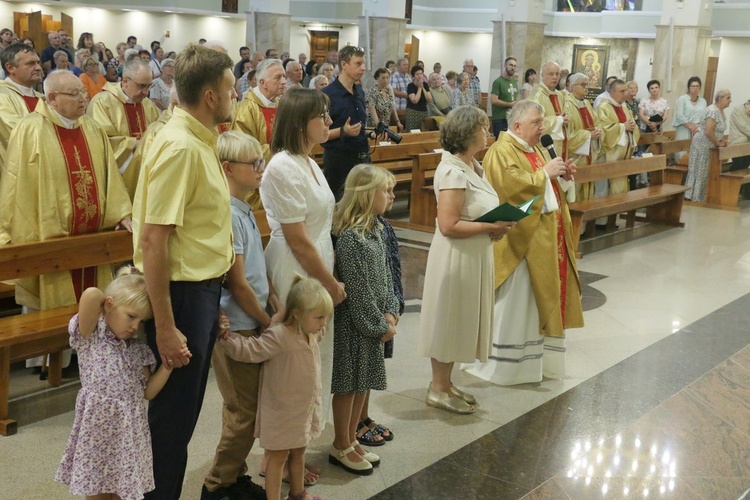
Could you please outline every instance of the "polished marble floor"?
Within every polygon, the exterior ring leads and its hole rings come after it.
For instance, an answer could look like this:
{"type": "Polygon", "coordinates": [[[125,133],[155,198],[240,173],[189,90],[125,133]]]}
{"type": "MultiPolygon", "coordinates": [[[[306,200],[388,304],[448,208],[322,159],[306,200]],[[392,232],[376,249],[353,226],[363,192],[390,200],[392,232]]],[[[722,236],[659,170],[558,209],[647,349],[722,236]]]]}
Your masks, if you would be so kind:
{"type": "MultiPolygon", "coordinates": [[[[683,214],[684,230],[647,226],[590,241],[579,264],[583,283],[586,327],[568,332],[568,376],[563,380],[501,388],[459,372],[454,380],[476,394],[481,404],[473,416],[458,416],[425,407],[423,400],[429,376],[429,363],[413,354],[418,323],[424,266],[430,235],[400,229],[407,307],[397,338],[395,358],[388,361],[389,390],[372,395],[371,415],[394,430],[396,440],[374,450],[383,460],[373,476],[357,478],[327,464],[326,455],[333,435],[330,428],[310,446],[309,459],[323,468],[321,482],[310,490],[325,499],[496,499],[675,498],[738,499],[750,486],[750,264],[750,206],[738,213],[686,207],[683,214]]],[[[64,487],[51,481],[73,420],[72,407],[76,386],[73,381],[67,389],[39,395],[19,396],[13,405],[21,419],[18,435],[0,438],[0,498],[21,499],[71,498],[64,487]]],[[[191,447],[183,499],[198,499],[201,482],[213,456],[220,420],[220,397],[212,380],[191,447]]],[[[249,461],[251,472],[258,469],[261,451],[254,450],[249,461]]]]}

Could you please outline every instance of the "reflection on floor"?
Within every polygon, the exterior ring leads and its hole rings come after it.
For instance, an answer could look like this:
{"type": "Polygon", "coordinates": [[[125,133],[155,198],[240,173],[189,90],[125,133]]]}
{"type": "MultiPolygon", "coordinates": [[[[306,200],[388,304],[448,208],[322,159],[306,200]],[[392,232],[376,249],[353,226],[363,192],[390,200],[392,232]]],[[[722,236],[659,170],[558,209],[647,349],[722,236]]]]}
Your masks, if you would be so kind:
{"type": "MultiPolygon", "coordinates": [[[[429,377],[429,362],[414,355],[426,252],[431,236],[399,229],[408,307],[398,329],[395,358],[387,362],[390,389],[373,395],[370,415],[395,431],[395,440],[374,450],[383,460],[373,477],[357,478],[327,464],[326,456],[333,436],[330,428],[309,447],[309,459],[323,468],[322,480],[310,492],[326,499],[519,498],[570,499],[593,498],[737,498],[750,487],[750,335],[746,326],[750,317],[750,212],[733,213],[690,207],[684,210],[685,229],[641,228],[629,236],[624,233],[596,239],[597,251],[585,250],[579,266],[583,283],[586,327],[568,332],[568,376],[563,380],[501,388],[459,372],[455,382],[476,394],[480,404],[476,414],[462,417],[425,407],[424,398],[429,377]]],[[[74,384],[61,396],[26,396],[15,402],[16,408],[37,407],[44,417],[34,424],[22,419],[17,436],[0,438],[0,497],[29,499],[70,498],[65,487],[51,482],[73,419],[74,384]]],[[[221,415],[221,399],[211,379],[200,421],[191,444],[183,498],[198,498],[202,479],[213,457],[221,415]]],[[[261,450],[254,449],[248,462],[252,475],[258,468],[261,450]]]]}

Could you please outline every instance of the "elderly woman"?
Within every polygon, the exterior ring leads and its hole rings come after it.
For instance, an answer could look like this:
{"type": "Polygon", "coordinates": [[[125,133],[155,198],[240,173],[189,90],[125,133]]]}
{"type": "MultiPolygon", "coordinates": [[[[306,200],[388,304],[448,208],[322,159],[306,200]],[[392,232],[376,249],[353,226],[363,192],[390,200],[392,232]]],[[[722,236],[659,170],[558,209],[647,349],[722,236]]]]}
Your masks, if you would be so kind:
{"type": "Polygon", "coordinates": [[[513,224],[506,222],[484,223],[473,220],[498,206],[499,200],[474,155],[485,148],[488,134],[489,118],[485,112],[473,106],[463,106],[450,111],[441,128],[440,140],[445,151],[435,173],[434,188],[437,199],[437,228],[429,251],[425,275],[418,354],[431,358],[432,380],[428,388],[426,402],[429,406],[460,414],[469,414],[475,411],[476,400],[474,396],[458,389],[451,383],[451,372],[455,362],[471,363],[477,360],[486,361],[491,347],[494,288],[494,271],[492,241],[501,238],[513,224]]]}
{"type": "MultiPolygon", "coordinates": [[[[707,107],[707,102],[700,94],[702,84],[701,80],[698,76],[694,76],[688,79],[687,88],[687,93],[679,97],[675,105],[675,114],[673,124],[675,128],[675,140],[689,139],[698,131],[699,125],[707,107]]],[[[687,154],[686,152],[679,152],[674,154],[677,160],[687,154]]]]}
{"type": "Polygon", "coordinates": [[[475,104],[472,92],[469,88],[471,77],[470,73],[463,72],[458,75],[458,87],[453,90],[451,96],[451,105],[454,109],[459,106],[471,105],[475,104]]]}
{"type": "Polygon", "coordinates": [[[660,96],[660,82],[657,80],[652,80],[647,83],[647,88],[650,96],[639,103],[639,114],[641,122],[640,127],[641,132],[659,132],[663,123],[665,123],[668,117],[670,108],[667,100],[660,96]]]}
{"type": "Polygon", "coordinates": [[[365,100],[368,108],[368,116],[367,127],[374,127],[382,120],[387,126],[393,120],[400,130],[404,128],[398,117],[395,106],[395,98],[393,89],[389,84],[390,72],[384,68],[380,68],[375,71],[374,76],[377,85],[372,86],[367,92],[365,100]]]}
{"type": "Polygon", "coordinates": [[[452,90],[447,85],[443,84],[443,78],[439,73],[435,72],[429,75],[428,83],[430,88],[430,92],[432,96],[432,102],[428,104],[428,110],[429,116],[445,116],[452,110],[451,99],[452,90]]]}
{"type": "Polygon", "coordinates": [[[637,126],[640,126],[640,117],[638,112],[640,101],[636,96],[637,96],[639,88],[637,82],[633,81],[628,81],[626,84],[626,93],[625,102],[622,104],[629,108],[632,114],[637,126]]]}
{"type": "Polygon", "coordinates": [[[334,77],[334,73],[335,67],[330,63],[327,62],[320,65],[318,70],[318,74],[326,76],[328,78],[329,82],[333,82],[334,77]]]}
{"type": "Polygon", "coordinates": [[[118,75],[121,66],[125,65],[125,52],[128,48],[127,44],[123,42],[116,44],[116,49],[117,55],[109,60],[106,67],[106,77],[109,82],[116,82],[119,80],[118,75]]]}
{"type": "Polygon", "coordinates": [[[159,109],[163,111],[169,108],[170,102],[170,95],[173,85],[175,61],[171,59],[163,59],[161,62],[161,76],[153,80],[152,87],[150,91],[149,97],[159,109]]]}
{"type": "Polygon", "coordinates": [[[325,87],[330,84],[329,79],[324,75],[317,75],[311,80],[309,84],[309,88],[317,90],[321,90],[325,87]]]}
{"type": "Polygon", "coordinates": [[[445,74],[445,83],[451,91],[451,94],[456,88],[456,81],[458,78],[458,74],[454,71],[450,71],[445,74]]]}
{"type": "Polygon", "coordinates": [[[87,93],[88,99],[92,99],[97,93],[101,92],[106,80],[99,70],[99,64],[95,57],[89,56],[83,63],[84,73],[79,76],[87,93]]]}
{"type": "Polygon", "coordinates": [[[702,203],[706,201],[707,184],[711,149],[726,146],[727,142],[723,137],[724,133],[727,128],[727,121],[724,111],[731,103],[731,92],[726,89],[720,89],[715,96],[715,103],[707,108],[704,116],[699,125],[698,129],[693,135],[689,156],[688,171],[685,184],[689,189],[685,194],[685,199],[702,203]]]}

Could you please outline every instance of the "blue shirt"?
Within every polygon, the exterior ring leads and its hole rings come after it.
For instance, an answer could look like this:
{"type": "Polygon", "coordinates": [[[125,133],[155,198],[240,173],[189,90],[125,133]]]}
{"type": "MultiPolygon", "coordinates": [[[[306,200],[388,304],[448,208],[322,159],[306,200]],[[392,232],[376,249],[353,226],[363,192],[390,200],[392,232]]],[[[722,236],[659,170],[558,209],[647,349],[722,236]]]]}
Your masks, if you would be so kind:
{"type": "MultiPolygon", "coordinates": [[[[268,299],[269,289],[261,236],[254,216],[249,205],[241,200],[231,196],[232,230],[235,259],[244,258],[245,277],[256,295],[261,306],[265,309],[268,299]]],[[[229,319],[231,331],[246,330],[251,330],[261,326],[255,319],[247,315],[235,301],[229,289],[221,288],[221,306],[225,311],[229,319]]]]}
{"type": "Polygon", "coordinates": [[[369,145],[366,135],[365,127],[367,119],[367,109],[365,103],[365,95],[361,85],[353,84],[354,93],[350,93],[338,79],[321,90],[330,97],[330,106],[329,111],[332,121],[331,129],[343,127],[349,117],[351,126],[362,123],[359,136],[354,137],[345,135],[342,128],[340,138],[330,140],[322,144],[326,150],[339,150],[353,152],[369,152],[369,145]]]}

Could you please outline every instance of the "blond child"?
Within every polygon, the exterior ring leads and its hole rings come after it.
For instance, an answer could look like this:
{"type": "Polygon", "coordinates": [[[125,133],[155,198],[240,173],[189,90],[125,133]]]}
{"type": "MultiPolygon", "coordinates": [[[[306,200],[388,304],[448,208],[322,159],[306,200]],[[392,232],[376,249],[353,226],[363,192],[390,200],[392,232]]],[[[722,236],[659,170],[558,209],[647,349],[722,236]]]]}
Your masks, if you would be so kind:
{"type": "Polygon", "coordinates": [[[335,308],[334,325],[334,355],[332,385],[335,438],[329,456],[329,462],[353,474],[369,475],[381,461],[376,454],[365,451],[357,441],[356,432],[364,402],[369,389],[386,390],[386,377],[383,345],[396,335],[395,327],[399,313],[399,304],[394,291],[391,274],[387,262],[387,252],[378,216],[382,216],[390,203],[388,172],[380,167],[364,164],[353,168],[347,176],[343,197],[336,207],[333,220],[333,234],[337,237],[335,246],[337,275],[346,286],[347,298],[335,308]]]}
{"type": "MultiPolygon", "coordinates": [[[[134,337],[142,321],[151,317],[152,313],[144,278],[135,268],[125,267],[119,271],[117,277],[103,292],[97,288],[88,288],[81,295],[78,312],[69,323],[70,345],[77,350],[82,388],[77,396],[75,422],[54,480],[70,485],[71,494],[84,495],[88,499],[141,499],[145,493],[154,489],[151,443],[149,430],[143,399],[151,399],[159,393],[171,374],[171,366],[164,364],[154,371],[156,361],[150,347],[134,337]]],[[[184,344],[181,353],[190,358],[190,352],[184,344]]]]}
{"type": "Polygon", "coordinates": [[[265,473],[267,499],[280,500],[284,464],[288,461],[290,489],[288,499],[293,500],[317,500],[304,490],[304,452],[309,442],[321,435],[322,387],[319,343],[333,310],[333,303],[328,291],[315,279],[296,276],[287,297],[283,323],[272,326],[259,337],[245,337],[231,331],[226,339],[218,343],[216,348],[234,360],[247,363],[263,363],[255,431],[255,435],[269,455],[265,473]]]}

